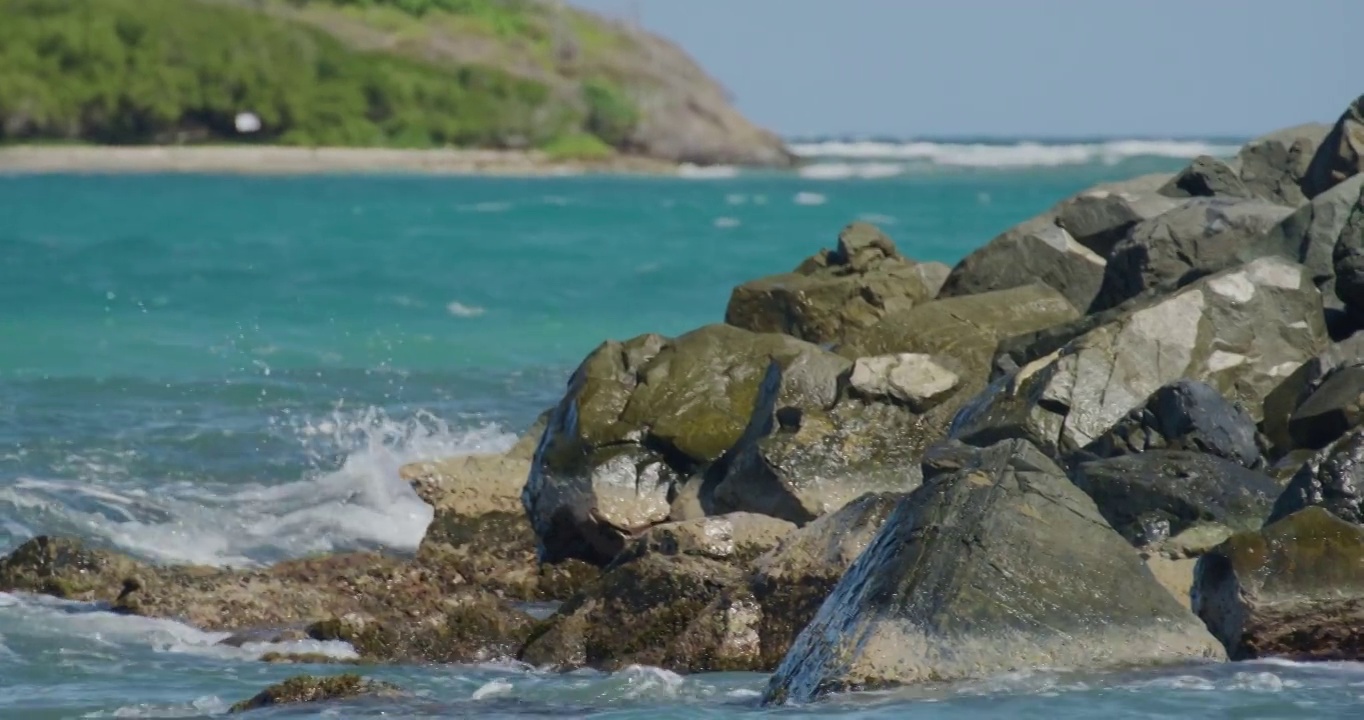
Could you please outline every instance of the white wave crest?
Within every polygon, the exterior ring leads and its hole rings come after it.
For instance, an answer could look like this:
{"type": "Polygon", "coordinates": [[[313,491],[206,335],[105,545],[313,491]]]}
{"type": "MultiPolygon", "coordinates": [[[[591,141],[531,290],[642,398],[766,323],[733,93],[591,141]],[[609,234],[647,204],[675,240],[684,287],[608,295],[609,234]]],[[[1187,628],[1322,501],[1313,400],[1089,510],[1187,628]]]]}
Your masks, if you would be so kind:
{"type": "Polygon", "coordinates": [[[52,534],[75,534],[106,542],[138,556],[160,562],[249,567],[310,554],[379,546],[404,551],[415,550],[432,518],[433,512],[399,476],[399,467],[415,460],[504,451],[516,437],[493,426],[455,430],[437,416],[419,415],[407,421],[395,421],[376,409],[355,413],[338,411],[327,417],[303,422],[293,429],[303,446],[319,458],[339,448],[345,456],[339,467],[311,472],[299,480],[282,484],[221,485],[180,482],[156,483],[156,493],[126,484],[99,486],[85,480],[22,478],[0,490],[0,503],[19,510],[28,523],[52,534]]]}
{"type": "Polygon", "coordinates": [[[738,167],[724,165],[708,166],[701,166],[689,163],[684,163],[678,166],[676,173],[678,177],[690,179],[726,179],[736,177],[739,173],[738,167]]]}
{"type": "Polygon", "coordinates": [[[799,157],[809,160],[841,160],[880,161],[867,170],[848,163],[809,166],[803,171],[818,173],[810,177],[866,177],[866,172],[885,173],[895,166],[902,173],[909,168],[888,161],[917,162],[946,167],[997,168],[1048,167],[1097,163],[1114,164],[1137,157],[1192,158],[1201,155],[1224,157],[1235,155],[1240,146],[1188,140],[1138,140],[1134,139],[1087,143],[1044,143],[1028,141],[1010,144],[930,142],[833,141],[792,144],[789,149],[799,157]]]}

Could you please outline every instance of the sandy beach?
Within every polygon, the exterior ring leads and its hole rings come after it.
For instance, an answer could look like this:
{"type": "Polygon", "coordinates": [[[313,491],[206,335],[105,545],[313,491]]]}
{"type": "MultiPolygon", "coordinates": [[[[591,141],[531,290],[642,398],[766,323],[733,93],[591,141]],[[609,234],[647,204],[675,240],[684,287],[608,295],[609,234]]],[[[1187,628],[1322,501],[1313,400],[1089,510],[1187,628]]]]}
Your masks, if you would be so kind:
{"type": "Polygon", "coordinates": [[[271,146],[17,146],[0,149],[0,173],[107,173],[148,172],[275,174],[292,175],[326,173],[422,173],[437,174],[539,176],[590,173],[674,174],[679,170],[675,163],[640,157],[618,157],[602,161],[555,161],[542,152],[450,149],[416,150],[377,148],[314,148],[271,146]]]}

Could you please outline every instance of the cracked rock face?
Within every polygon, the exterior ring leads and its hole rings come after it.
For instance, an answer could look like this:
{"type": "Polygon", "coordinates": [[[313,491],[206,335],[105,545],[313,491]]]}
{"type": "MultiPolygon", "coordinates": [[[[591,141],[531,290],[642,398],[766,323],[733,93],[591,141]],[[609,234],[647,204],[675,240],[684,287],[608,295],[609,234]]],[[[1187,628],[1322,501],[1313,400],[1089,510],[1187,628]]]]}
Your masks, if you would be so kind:
{"type": "Polygon", "coordinates": [[[1205,382],[1260,421],[1266,396],[1297,368],[1325,348],[1328,342],[1319,294],[1304,268],[1279,257],[1268,257],[1203,279],[1177,292],[1086,332],[1053,354],[1036,360],[992,385],[991,390],[961,412],[954,424],[950,435],[979,445],[1010,437],[1028,438],[1050,453],[1069,454],[1096,441],[1164,385],[1185,378],[1205,382]]]}
{"type": "Polygon", "coordinates": [[[1045,666],[1100,668],[1224,658],[1224,650],[1195,617],[1161,586],[1124,539],[1109,526],[1092,501],[1069,481],[1055,464],[1029,443],[1015,440],[980,449],[952,446],[943,462],[925,461],[925,485],[901,501],[871,543],[843,577],[777,669],[765,696],[768,703],[807,702],[830,692],[980,677],[1019,668],[1045,666]]]}

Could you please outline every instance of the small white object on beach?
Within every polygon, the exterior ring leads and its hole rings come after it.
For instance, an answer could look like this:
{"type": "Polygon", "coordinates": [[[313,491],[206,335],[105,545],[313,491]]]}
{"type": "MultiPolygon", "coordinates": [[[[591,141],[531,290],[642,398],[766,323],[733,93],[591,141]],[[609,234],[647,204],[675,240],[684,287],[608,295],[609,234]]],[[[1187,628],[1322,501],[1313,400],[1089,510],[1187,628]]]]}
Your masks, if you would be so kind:
{"type": "Polygon", "coordinates": [[[236,115],[234,119],[234,124],[238,133],[253,133],[259,131],[262,125],[259,117],[253,113],[247,112],[241,112],[236,115]]]}

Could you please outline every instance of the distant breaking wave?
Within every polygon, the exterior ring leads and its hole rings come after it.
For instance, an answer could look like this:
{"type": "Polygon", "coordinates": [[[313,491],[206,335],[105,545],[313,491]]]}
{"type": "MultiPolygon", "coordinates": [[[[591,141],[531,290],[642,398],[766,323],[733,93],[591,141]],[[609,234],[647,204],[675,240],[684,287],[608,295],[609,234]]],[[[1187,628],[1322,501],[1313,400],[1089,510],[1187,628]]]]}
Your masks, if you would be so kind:
{"type": "Polygon", "coordinates": [[[848,140],[847,139],[792,141],[787,147],[797,156],[809,162],[799,172],[812,179],[867,178],[887,177],[919,169],[928,170],[934,167],[1012,169],[1098,164],[1113,165],[1135,158],[1191,159],[1200,155],[1227,157],[1235,155],[1241,144],[1230,140],[1176,140],[1132,139],[1050,142],[1027,140],[1012,142],[848,140]]]}

